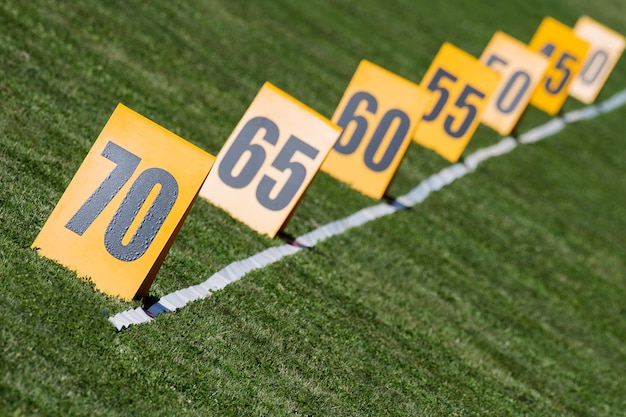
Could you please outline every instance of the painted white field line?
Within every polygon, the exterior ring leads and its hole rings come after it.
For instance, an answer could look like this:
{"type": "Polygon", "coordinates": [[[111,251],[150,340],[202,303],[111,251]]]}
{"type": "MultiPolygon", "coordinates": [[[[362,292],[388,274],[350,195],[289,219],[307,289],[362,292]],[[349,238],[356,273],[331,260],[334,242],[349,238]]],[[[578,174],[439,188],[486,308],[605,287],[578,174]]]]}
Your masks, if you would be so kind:
{"type": "Polygon", "coordinates": [[[466,157],[463,163],[456,163],[427,178],[406,194],[398,198],[391,204],[381,203],[361,210],[347,217],[327,224],[297,238],[295,246],[287,244],[269,248],[250,257],[230,264],[214,274],[202,283],[168,294],[146,310],[142,308],[130,309],[110,317],[109,320],[119,331],[131,325],[149,322],[162,313],[172,312],[197,299],[208,297],[211,293],[239,280],[252,270],[259,269],[327,239],[343,233],[349,229],[360,226],[373,220],[421,203],[432,193],[473,171],[481,163],[489,159],[509,153],[520,144],[532,144],[557,133],[568,124],[597,117],[598,115],[612,111],[626,104],[626,88],[609,99],[601,103],[570,112],[532,129],[516,138],[506,137],[496,144],[479,150],[466,157]]]}

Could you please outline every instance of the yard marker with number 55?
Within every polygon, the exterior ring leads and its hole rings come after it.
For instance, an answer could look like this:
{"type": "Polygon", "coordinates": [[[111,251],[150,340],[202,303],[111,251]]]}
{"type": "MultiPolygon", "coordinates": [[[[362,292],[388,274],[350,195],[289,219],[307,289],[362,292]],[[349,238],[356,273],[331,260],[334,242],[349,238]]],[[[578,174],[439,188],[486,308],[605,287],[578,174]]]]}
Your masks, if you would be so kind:
{"type": "Polygon", "coordinates": [[[485,66],[474,57],[451,44],[446,42],[442,46],[425,75],[421,83],[424,88],[436,94],[436,98],[424,116],[415,133],[414,140],[418,143],[435,151],[451,162],[457,162],[474,133],[480,122],[482,113],[486,106],[490,97],[495,90],[501,77],[497,72],[485,66]]]}
{"type": "Polygon", "coordinates": [[[32,245],[40,255],[53,259],[83,276],[91,279],[99,290],[128,300],[134,297],[146,295],[214,161],[214,157],[151,121],[120,104],[115,110],[32,245]]]}

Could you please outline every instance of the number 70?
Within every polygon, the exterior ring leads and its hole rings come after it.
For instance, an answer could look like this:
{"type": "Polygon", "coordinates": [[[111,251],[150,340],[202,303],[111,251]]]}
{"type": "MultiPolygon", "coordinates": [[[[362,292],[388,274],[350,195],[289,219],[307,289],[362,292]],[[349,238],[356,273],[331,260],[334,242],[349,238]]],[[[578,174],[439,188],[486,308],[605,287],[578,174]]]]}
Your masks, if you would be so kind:
{"type": "MultiPolygon", "coordinates": [[[[128,262],[133,261],[143,256],[156,236],[175,203],[178,195],[178,183],[170,173],[160,168],[148,168],[140,174],[131,186],[106,229],[104,237],[104,244],[108,252],[117,259],[128,262]],[[137,216],[158,184],[160,187],[156,196],[130,239],[125,239],[131,227],[138,221],[137,216]]],[[[109,141],[100,155],[117,164],[112,171],[64,226],[81,237],[95,220],[132,177],[142,159],[113,142],[109,141]]]]}

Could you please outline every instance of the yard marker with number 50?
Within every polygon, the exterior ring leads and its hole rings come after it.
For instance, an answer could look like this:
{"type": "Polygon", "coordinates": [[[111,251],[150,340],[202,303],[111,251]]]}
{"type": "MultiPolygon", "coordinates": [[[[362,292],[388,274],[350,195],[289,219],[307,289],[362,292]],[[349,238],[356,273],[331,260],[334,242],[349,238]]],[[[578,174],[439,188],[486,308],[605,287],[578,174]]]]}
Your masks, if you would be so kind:
{"type": "Polygon", "coordinates": [[[322,166],[322,170],[362,193],[373,198],[380,199],[385,194],[410,144],[413,133],[431,96],[417,85],[364,59],[358,67],[341,99],[332,119],[338,125],[344,129],[342,134],[322,166]]]}
{"type": "Polygon", "coordinates": [[[530,49],[549,58],[550,64],[542,81],[536,89],[531,99],[531,104],[551,115],[556,115],[561,109],[567,99],[570,85],[579,72],[589,49],[589,44],[577,36],[571,28],[550,17],[545,17],[529,44],[530,49]]]}
{"type": "Polygon", "coordinates": [[[502,77],[497,89],[493,94],[482,116],[482,121],[502,135],[509,135],[515,127],[528,105],[531,97],[537,85],[543,78],[549,62],[546,57],[530,50],[527,46],[520,41],[498,30],[494,35],[481,56],[480,61],[484,64],[500,73],[502,77]]]}
{"type": "Polygon", "coordinates": [[[501,77],[497,72],[483,65],[475,57],[447,42],[442,46],[425,75],[421,83],[423,87],[437,95],[417,129],[414,138],[416,142],[428,148],[432,149],[451,162],[457,162],[480,122],[482,113],[486,106],[490,97],[495,90],[501,77]]]}
{"type": "Polygon", "coordinates": [[[620,34],[610,29],[590,18],[586,16],[582,16],[577,22],[574,28],[575,34],[582,39],[586,40],[590,44],[590,48],[582,68],[578,75],[574,80],[570,88],[570,95],[576,98],[586,104],[591,104],[597,97],[624,50],[626,45],[626,39],[620,34]]]}
{"type": "Polygon", "coordinates": [[[53,259],[93,281],[99,290],[128,300],[134,297],[146,295],[193,202],[215,159],[207,153],[149,120],[120,104],[115,110],[36,239],[32,246],[40,255],[53,259]]]}
{"type": "Polygon", "coordinates": [[[200,192],[200,196],[226,211],[259,233],[273,237],[283,228],[318,170],[324,159],[340,134],[341,129],[319,114],[269,83],[265,83],[218,154],[216,162],[200,192]]]}

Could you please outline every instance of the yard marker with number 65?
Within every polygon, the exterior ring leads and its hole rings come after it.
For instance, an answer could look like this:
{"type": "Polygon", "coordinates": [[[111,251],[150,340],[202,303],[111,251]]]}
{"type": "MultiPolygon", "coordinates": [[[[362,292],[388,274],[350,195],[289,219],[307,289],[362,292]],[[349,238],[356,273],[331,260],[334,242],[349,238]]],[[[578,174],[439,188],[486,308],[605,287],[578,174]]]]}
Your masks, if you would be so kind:
{"type": "Polygon", "coordinates": [[[364,59],[359,65],[340,101],[332,120],[344,129],[342,134],[321,169],[365,195],[378,199],[384,196],[410,144],[413,133],[431,96],[416,84],[370,62],[364,59]]]}
{"type": "Polygon", "coordinates": [[[620,34],[610,29],[590,18],[586,16],[582,16],[577,22],[574,28],[575,35],[590,43],[590,49],[580,72],[573,82],[570,88],[570,95],[575,98],[586,104],[592,103],[597,97],[624,50],[626,45],[626,39],[620,34]]]}
{"type": "Polygon", "coordinates": [[[316,112],[269,83],[265,83],[218,154],[215,165],[200,192],[200,196],[226,211],[259,233],[274,237],[284,227],[341,131],[338,127],[316,112]]]}
{"type": "Polygon", "coordinates": [[[474,57],[451,44],[446,42],[442,46],[425,75],[421,83],[423,87],[437,95],[417,129],[414,138],[417,143],[435,151],[451,162],[457,162],[480,122],[482,113],[486,106],[490,97],[497,87],[501,77],[497,72],[485,66],[474,57]]]}
{"type": "Polygon", "coordinates": [[[557,115],[567,99],[570,85],[579,72],[589,49],[589,44],[577,36],[571,28],[550,17],[545,17],[529,44],[529,48],[549,58],[550,64],[542,81],[536,89],[531,99],[531,104],[551,115],[557,115]]]}
{"type": "Polygon", "coordinates": [[[214,157],[149,120],[120,104],[115,110],[32,245],[40,255],[53,259],[83,276],[91,279],[99,290],[128,300],[134,297],[146,295],[214,161],[214,157]]]}

